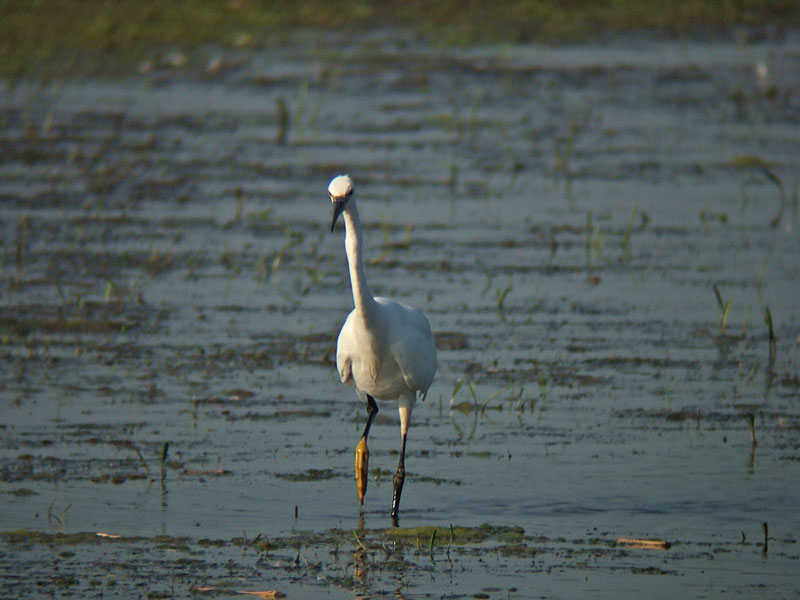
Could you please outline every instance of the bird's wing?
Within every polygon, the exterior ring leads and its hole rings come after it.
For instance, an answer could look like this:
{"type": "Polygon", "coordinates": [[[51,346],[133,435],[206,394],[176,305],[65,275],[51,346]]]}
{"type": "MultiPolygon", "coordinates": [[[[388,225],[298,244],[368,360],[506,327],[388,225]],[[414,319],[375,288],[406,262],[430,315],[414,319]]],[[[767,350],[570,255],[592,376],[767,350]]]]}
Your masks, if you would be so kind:
{"type": "Polygon", "coordinates": [[[392,308],[390,339],[390,351],[402,374],[407,386],[418,391],[423,399],[431,385],[436,371],[437,361],[434,339],[429,322],[423,313],[402,303],[376,298],[381,303],[392,308]]]}
{"type": "Polygon", "coordinates": [[[342,383],[352,383],[352,352],[356,349],[354,348],[355,340],[351,320],[353,313],[350,313],[341,330],[337,340],[337,353],[336,355],[337,369],[342,383]]]}

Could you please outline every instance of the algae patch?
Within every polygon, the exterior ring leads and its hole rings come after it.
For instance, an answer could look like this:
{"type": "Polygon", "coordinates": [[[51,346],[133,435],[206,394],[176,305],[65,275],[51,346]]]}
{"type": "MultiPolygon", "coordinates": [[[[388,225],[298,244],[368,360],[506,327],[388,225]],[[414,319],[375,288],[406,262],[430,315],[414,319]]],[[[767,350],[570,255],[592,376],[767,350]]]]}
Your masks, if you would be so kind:
{"type": "Polygon", "coordinates": [[[445,546],[451,544],[474,544],[489,541],[507,542],[523,540],[525,533],[524,529],[518,526],[495,526],[488,524],[483,524],[478,527],[472,527],[452,526],[448,527],[432,526],[425,526],[413,528],[396,528],[385,531],[386,537],[397,541],[403,541],[434,540],[434,545],[445,546]]]}
{"type": "Polygon", "coordinates": [[[276,473],[275,476],[282,479],[295,482],[321,481],[343,476],[330,469],[312,469],[314,468],[298,473],[276,473]]]}

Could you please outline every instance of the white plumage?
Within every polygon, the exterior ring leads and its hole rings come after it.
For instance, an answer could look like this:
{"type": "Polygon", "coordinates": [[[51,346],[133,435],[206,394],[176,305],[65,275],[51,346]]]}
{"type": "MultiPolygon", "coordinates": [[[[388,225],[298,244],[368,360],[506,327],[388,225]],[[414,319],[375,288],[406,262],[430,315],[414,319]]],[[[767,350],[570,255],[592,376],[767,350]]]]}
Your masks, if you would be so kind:
{"type": "Polygon", "coordinates": [[[410,395],[412,404],[417,391],[423,400],[434,378],[436,367],[436,357],[430,325],[423,313],[405,304],[382,297],[376,297],[370,311],[374,314],[365,318],[355,309],[350,313],[339,335],[337,345],[337,366],[342,383],[354,384],[357,389],[380,400],[398,400],[410,395]]]}
{"type": "Polygon", "coordinates": [[[401,447],[398,468],[393,480],[394,487],[392,517],[396,525],[400,498],[405,474],[404,465],[405,443],[411,415],[417,396],[424,399],[433,381],[436,369],[436,353],[433,335],[428,321],[423,313],[405,304],[381,297],[373,297],[367,284],[362,257],[362,233],[351,178],[341,174],[330,182],[328,190],[334,209],[331,227],[332,232],[339,216],[344,215],[346,235],[345,244],[355,309],[348,316],[340,332],[337,343],[337,368],[342,382],[354,385],[358,394],[367,404],[368,419],[356,456],[356,476],[361,502],[365,491],[368,456],[366,441],[371,423],[378,409],[373,399],[398,401],[401,428],[401,447]]]}

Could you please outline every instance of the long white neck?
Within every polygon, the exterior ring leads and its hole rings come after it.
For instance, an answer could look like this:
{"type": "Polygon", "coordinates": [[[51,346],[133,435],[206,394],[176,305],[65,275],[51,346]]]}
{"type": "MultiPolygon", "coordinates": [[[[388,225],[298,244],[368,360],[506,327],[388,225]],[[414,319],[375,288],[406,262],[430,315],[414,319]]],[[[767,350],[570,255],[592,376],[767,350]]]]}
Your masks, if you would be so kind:
{"type": "Polygon", "coordinates": [[[367,283],[362,256],[362,231],[355,199],[351,199],[348,203],[343,214],[346,229],[345,246],[349,267],[351,286],[356,312],[366,321],[370,320],[376,304],[367,283]]]}

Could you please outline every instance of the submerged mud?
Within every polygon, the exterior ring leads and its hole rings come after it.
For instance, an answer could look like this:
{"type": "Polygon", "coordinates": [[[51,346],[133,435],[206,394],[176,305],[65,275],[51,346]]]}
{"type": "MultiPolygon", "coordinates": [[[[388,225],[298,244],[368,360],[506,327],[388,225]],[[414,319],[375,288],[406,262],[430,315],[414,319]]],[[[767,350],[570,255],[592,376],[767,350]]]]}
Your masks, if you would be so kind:
{"type": "Polygon", "coordinates": [[[425,48],[391,31],[359,42],[334,39],[233,55],[212,74],[200,56],[188,55],[184,67],[148,70],[122,78],[15,84],[0,95],[0,366],[0,558],[3,595],[217,596],[274,589],[291,597],[364,596],[470,597],[597,596],[673,595],[787,596],[797,592],[800,419],[798,210],[800,46],[795,36],[749,44],[649,42],[639,38],[626,46],[425,48]],[[360,515],[353,477],[353,453],[366,413],[335,373],[335,337],[352,304],[340,230],[331,235],[327,182],[342,171],[354,177],[366,239],[367,275],[373,290],[424,309],[436,334],[440,368],[427,400],[415,407],[409,439],[400,531],[387,530],[399,440],[397,411],[384,402],[373,427],[366,513],[360,515]],[[665,540],[667,551],[629,547],[618,538],[665,540]]]}

